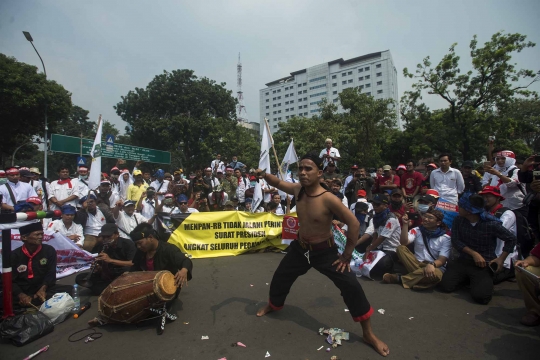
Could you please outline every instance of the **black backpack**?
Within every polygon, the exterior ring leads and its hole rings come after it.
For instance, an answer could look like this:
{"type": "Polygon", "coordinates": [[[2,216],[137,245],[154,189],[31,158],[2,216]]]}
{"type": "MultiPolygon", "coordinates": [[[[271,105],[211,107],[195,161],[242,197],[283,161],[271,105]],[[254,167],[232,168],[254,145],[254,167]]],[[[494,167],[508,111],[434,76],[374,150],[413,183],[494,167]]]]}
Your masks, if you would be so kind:
{"type": "MultiPolygon", "coordinates": [[[[518,250],[520,258],[523,256],[523,258],[527,256],[534,245],[534,239],[535,237],[526,217],[523,216],[520,212],[515,210],[511,210],[514,214],[516,218],[516,224],[517,240],[518,250]]],[[[494,216],[500,218],[504,212],[510,210],[509,208],[503,207],[495,212],[494,216]]]]}

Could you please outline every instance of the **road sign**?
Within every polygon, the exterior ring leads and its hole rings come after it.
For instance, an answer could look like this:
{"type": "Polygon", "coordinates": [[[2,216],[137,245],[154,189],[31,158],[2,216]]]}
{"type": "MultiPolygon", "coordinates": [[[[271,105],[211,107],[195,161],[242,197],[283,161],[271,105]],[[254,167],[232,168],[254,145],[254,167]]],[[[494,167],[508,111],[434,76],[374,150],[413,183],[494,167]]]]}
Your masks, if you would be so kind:
{"type": "Polygon", "coordinates": [[[115,137],[114,135],[108,134],[106,136],[106,144],[107,146],[112,145],[110,146],[114,145],[115,137]]]}
{"type": "Polygon", "coordinates": [[[86,159],[83,157],[79,156],[78,158],[77,156],[77,166],[84,166],[88,165],[86,163],[86,159]]]}
{"type": "MultiPolygon", "coordinates": [[[[170,152],[133,146],[129,145],[115,143],[113,138],[113,145],[109,151],[106,141],[102,141],[102,157],[132,160],[142,160],[146,162],[153,163],[170,164],[171,160],[170,152]]],[[[56,152],[76,154],[80,154],[81,139],[77,137],[68,136],[56,134],[52,134],[51,137],[50,150],[56,152]]],[[[93,145],[93,140],[82,138],[82,154],[88,156],[89,156],[93,145]]]]}
{"type": "Polygon", "coordinates": [[[114,146],[115,136],[110,134],[107,134],[106,137],[106,150],[110,152],[111,152],[115,149],[113,149],[114,146]]]}

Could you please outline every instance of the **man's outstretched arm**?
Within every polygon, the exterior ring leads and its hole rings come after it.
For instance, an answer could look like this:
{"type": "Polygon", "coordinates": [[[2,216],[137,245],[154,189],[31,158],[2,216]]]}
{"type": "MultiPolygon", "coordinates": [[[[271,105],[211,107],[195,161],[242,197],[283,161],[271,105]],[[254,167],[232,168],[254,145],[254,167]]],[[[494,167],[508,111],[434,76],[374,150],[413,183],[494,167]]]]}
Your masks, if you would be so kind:
{"type": "Polygon", "coordinates": [[[257,169],[256,171],[256,175],[259,176],[263,174],[266,174],[262,177],[267,181],[267,183],[273,187],[275,187],[291,195],[295,195],[295,189],[296,189],[302,186],[298,183],[289,183],[285,181],[281,180],[277,177],[271,174],[266,173],[262,170],[261,169],[257,169]]]}

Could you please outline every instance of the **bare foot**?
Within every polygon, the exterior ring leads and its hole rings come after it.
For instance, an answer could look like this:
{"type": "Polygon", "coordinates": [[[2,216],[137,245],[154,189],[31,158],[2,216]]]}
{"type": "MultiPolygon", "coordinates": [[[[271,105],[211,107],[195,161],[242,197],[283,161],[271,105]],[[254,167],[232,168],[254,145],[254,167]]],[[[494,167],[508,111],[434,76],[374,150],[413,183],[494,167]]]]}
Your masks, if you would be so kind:
{"type": "Polygon", "coordinates": [[[268,313],[274,311],[268,303],[267,305],[258,310],[257,315],[259,317],[266,315],[268,313]]]}
{"type": "Polygon", "coordinates": [[[387,345],[379,339],[373,334],[369,335],[363,335],[363,339],[366,343],[370,345],[381,355],[386,357],[389,353],[389,349],[387,345]]]}

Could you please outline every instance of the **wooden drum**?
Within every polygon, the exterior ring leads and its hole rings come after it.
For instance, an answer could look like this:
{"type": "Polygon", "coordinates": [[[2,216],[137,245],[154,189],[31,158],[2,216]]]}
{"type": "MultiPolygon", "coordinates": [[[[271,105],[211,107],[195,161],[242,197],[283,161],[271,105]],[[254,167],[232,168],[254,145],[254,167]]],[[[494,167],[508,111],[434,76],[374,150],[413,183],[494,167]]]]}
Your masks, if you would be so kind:
{"type": "Polygon", "coordinates": [[[146,271],[142,272],[136,272],[124,273],[112,282],[101,294],[98,299],[98,312],[100,316],[105,322],[122,323],[135,323],[145,319],[152,314],[150,308],[158,309],[162,308],[164,303],[173,299],[177,290],[174,280],[174,275],[168,271],[146,271]]]}

